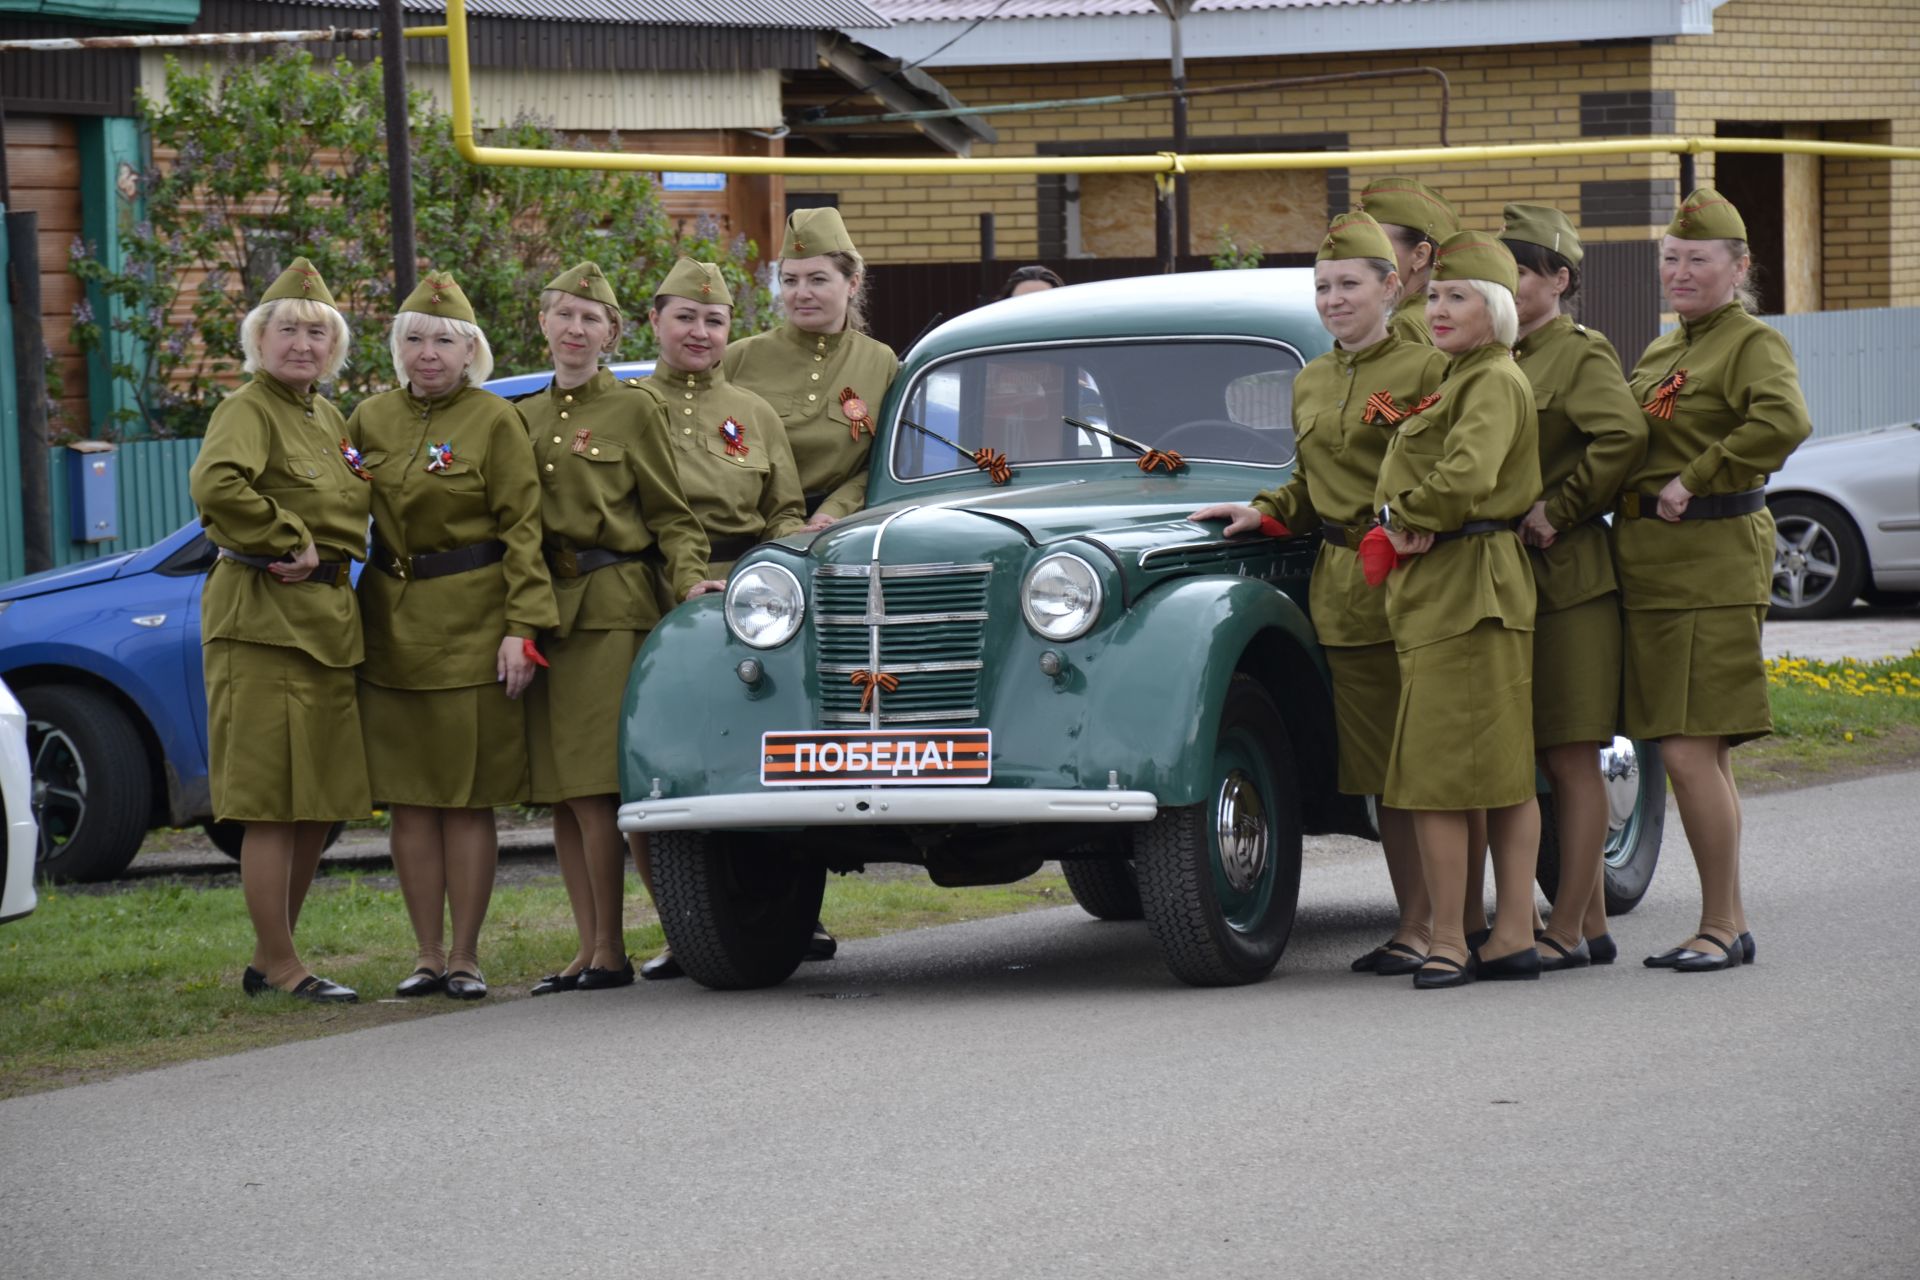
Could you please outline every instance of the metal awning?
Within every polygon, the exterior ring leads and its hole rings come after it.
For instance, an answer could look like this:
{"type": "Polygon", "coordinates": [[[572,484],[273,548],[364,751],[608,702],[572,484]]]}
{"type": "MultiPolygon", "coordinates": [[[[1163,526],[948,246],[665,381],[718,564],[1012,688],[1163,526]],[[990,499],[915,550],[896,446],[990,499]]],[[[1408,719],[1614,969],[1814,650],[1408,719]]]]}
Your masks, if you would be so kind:
{"type": "MultiPolygon", "coordinates": [[[[863,0],[470,0],[466,8],[469,19],[499,18],[632,25],[828,30],[842,29],[880,29],[890,24],[863,0]]],[[[299,0],[309,6],[378,12],[379,0],[299,0]]],[[[408,15],[439,15],[445,12],[445,0],[400,0],[408,15]]]]}
{"type": "Polygon", "coordinates": [[[967,115],[908,121],[848,121],[871,106],[873,115],[961,108],[965,105],[932,75],[842,35],[822,35],[819,39],[820,72],[790,75],[784,95],[789,146],[806,143],[824,152],[875,154],[926,153],[929,149],[966,157],[976,142],[997,142],[997,135],[988,123],[967,115]],[[810,125],[809,117],[834,117],[839,123],[823,126],[810,125]]]}

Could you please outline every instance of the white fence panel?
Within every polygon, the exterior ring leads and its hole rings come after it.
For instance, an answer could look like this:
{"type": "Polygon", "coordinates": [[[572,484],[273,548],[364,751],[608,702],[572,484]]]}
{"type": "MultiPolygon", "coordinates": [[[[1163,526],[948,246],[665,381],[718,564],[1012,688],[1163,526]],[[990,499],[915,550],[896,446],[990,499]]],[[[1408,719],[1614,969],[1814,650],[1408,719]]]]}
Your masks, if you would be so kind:
{"type": "Polygon", "coordinates": [[[1812,418],[1815,437],[1838,435],[1894,424],[1920,421],[1920,308],[1885,308],[1759,317],[1786,337],[1795,354],[1803,390],[1812,418]]]}

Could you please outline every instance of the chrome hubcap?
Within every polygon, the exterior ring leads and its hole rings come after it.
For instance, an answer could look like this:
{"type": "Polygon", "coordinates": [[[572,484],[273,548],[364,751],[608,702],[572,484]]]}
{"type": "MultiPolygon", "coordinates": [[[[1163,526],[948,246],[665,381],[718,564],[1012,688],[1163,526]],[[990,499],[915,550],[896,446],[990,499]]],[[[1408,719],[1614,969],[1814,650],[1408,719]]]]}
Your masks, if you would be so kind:
{"type": "Polygon", "coordinates": [[[1777,524],[1772,596],[1775,603],[1786,607],[1799,607],[1819,601],[1831,588],[1839,573],[1839,548],[1833,535],[1819,522],[1803,518],[1787,518],[1777,524]]]}
{"type": "Polygon", "coordinates": [[[1267,822],[1259,791],[1249,776],[1238,769],[1229,771],[1222,783],[1216,806],[1216,833],[1223,873],[1235,891],[1244,893],[1253,889],[1264,871],[1268,854],[1267,822]]]}

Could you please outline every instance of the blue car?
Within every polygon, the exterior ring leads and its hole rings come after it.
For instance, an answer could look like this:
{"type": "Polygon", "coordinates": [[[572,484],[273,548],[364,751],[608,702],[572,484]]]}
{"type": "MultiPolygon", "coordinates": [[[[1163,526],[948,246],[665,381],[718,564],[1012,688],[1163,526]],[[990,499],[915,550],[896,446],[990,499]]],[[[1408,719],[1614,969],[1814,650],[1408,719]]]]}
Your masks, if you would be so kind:
{"type": "MultiPolygon", "coordinates": [[[[112,879],[132,863],[150,827],[202,824],[218,848],[237,858],[241,825],[213,821],[208,775],[207,719],[201,655],[200,594],[216,553],[197,523],[179,529],[151,547],[32,575],[0,585],[0,678],[11,687],[27,714],[33,813],[40,827],[35,861],[40,875],[62,882],[112,879]]],[[[542,389],[551,379],[550,371],[493,379],[485,387],[511,399],[542,389]]],[[[618,377],[645,376],[652,361],[613,365],[618,377]]]]}

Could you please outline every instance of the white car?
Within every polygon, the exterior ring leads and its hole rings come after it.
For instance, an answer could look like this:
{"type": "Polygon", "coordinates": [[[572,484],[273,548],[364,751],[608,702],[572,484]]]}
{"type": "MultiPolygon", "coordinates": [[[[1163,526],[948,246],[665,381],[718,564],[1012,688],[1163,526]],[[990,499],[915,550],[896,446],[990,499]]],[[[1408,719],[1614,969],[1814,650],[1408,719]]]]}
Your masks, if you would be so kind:
{"type": "Polygon", "coordinates": [[[1875,604],[1901,605],[1920,600],[1920,422],[1811,441],[1797,449],[1767,484],[1767,501],[1777,528],[1771,616],[1777,619],[1812,619],[1838,615],[1862,595],[1875,604]]]}
{"type": "Polygon", "coordinates": [[[33,881],[37,832],[32,805],[32,773],[26,745],[26,714],[5,683],[0,680],[0,825],[4,825],[4,842],[0,846],[0,924],[28,915],[38,905],[33,881]]]}

